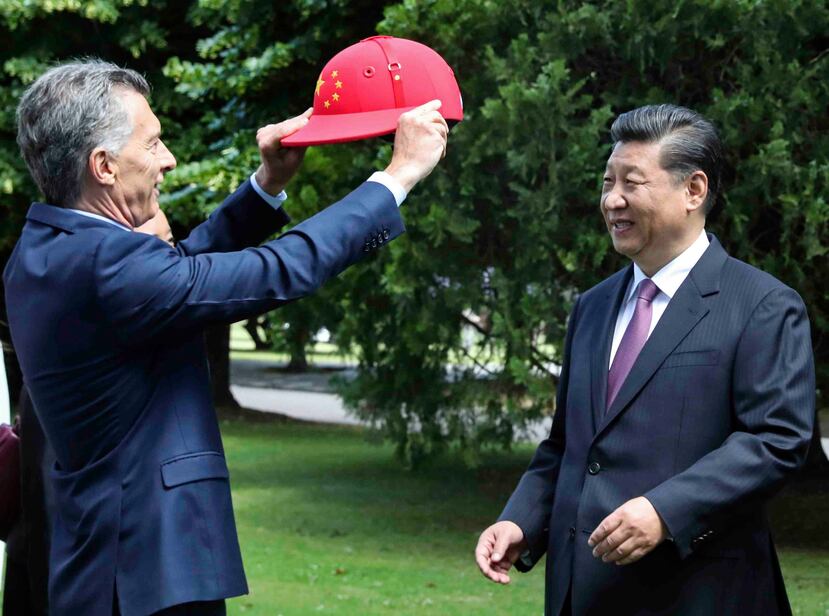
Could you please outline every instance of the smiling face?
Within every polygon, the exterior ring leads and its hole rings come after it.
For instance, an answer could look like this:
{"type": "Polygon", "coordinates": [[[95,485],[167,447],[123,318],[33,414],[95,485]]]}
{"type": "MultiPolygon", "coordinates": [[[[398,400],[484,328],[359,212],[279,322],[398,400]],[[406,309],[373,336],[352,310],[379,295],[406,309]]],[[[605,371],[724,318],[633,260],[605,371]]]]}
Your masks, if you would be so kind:
{"type": "Polygon", "coordinates": [[[697,171],[684,180],[679,180],[660,165],[660,143],[618,142],[609,158],[604,176],[601,199],[601,210],[616,251],[632,259],[650,277],[693,243],[703,229],[705,219],[702,207],[707,190],[707,179],[702,171],[697,171]]]}
{"type": "Polygon", "coordinates": [[[128,142],[114,158],[114,182],[111,187],[111,198],[119,205],[121,210],[128,210],[133,227],[137,227],[154,217],[158,211],[159,186],[163,179],[165,173],[175,168],[176,161],[172,154],[160,138],[161,128],[159,121],[150,108],[145,97],[135,91],[125,91],[122,95],[121,100],[131,120],[133,131],[128,142]]]}

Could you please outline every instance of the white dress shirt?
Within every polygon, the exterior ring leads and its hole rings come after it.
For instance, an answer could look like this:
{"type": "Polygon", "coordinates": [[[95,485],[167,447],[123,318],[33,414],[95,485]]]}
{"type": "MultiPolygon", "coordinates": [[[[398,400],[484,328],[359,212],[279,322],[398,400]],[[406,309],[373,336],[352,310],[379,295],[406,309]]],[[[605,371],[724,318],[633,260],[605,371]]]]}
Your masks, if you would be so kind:
{"type": "Polygon", "coordinates": [[[68,210],[87,217],[103,221],[115,226],[123,230],[128,231],[132,230],[118,222],[114,220],[95,213],[88,212],[81,210],[73,208],[65,208],[68,210]]]}
{"type": "MultiPolygon", "coordinates": [[[[374,172],[366,181],[380,183],[387,187],[394,196],[398,208],[407,197],[407,192],[397,180],[386,172],[374,172]]],[[[250,176],[251,184],[253,188],[262,199],[275,208],[279,208],[288,197],[284,190],[277,195],[273,196],[265,192],[259,185],[255,178],[255,173],[250,176]]]]}
{"type": "MultiPolygon", "coordinates": [[[[652,301],[652,317],[648,337],[653,331],[668,305],[671,299],[710,244],[704,228],[699,237],[684,251],[674,259],[660,269],[651,279],[660,291],[652,301]]],[[[609,361],[610,368],[625,331],[633,316],[636,304],[635,297],[635,291],[641,281],[648,277],[635,263],[633,277],[628,287],[617,317],[609,361]]]]}

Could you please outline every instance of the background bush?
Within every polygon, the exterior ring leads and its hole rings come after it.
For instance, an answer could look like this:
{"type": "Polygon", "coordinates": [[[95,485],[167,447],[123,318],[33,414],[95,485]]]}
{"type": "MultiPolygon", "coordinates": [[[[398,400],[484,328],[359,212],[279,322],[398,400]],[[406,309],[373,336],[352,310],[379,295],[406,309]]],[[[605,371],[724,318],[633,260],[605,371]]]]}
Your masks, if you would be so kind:
{"type": "MultiPolygon", "coordinates": [[[[553,411],[557,369],[566,318],[575,296],[625,264],[612,250],[598,211],[601,176],[608,153],[608,128],[616,114],[646,103],[674,102],[700,111],[718,124],[727,147],[729,171],[724,198],[707,225],[731,254],[765,269],[799,291],[809,308],[817,363],[819,403],[824,405],[829,375],[826,269],[829,161],[829,10],[825,2],[788,0],[575,2],[467,0],[404,1],[383,7],[373,2],[336,0],[155,2],[99,0],[95,2],[0,0],[0,136],[0,244],[5,258],[13,244],[29,202],[36,194],[14,145],[14,108],[21,89],[53,61],[92,53],[146,72],[154,84],[153,101],[180,166],[165,182],[165,205],[179,234],[203,216],[256,167],[255,128],[300,112],[309,105],[319,68],[339,49],[377,32],[421,40],[441,53],[455,70],[464,97],[466,120],[453,129],[447,159],[407,200],[404,215],[410,232],[370,261],[347,272],[315,296],[273,313],[271,334],[284,349],[311,344],[314,330],[326,325],[339,345],[359,357],[359,377],[342,390],[354,410],[395,442],[402,457],[412,463],[448,446],[461,446],[472,464],[486,445],[508,446],[517,430],[553,411]]],[[[301,173],[290,187],[289,211],[299,220],[338,198],[387,161],[391,148],[381,140],[311,149],[301,173]]],[[[813,466],[826,460],[815,446],[813,466]]]]}

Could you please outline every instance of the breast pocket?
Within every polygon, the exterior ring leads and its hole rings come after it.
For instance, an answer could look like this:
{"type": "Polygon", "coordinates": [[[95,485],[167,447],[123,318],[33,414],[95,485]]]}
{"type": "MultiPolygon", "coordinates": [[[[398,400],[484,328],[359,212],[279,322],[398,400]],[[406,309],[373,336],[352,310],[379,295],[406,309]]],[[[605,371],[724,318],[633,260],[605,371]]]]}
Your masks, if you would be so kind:
{"type": "Polygon", "coordinates": [[[719,363],[720,359],[720,350],[700,350],[698,351],[689,351],[674,353],[668,356],[661,366],[663,368],[670,368],[688,366],[694,366],[715,365],[719,363]]]}

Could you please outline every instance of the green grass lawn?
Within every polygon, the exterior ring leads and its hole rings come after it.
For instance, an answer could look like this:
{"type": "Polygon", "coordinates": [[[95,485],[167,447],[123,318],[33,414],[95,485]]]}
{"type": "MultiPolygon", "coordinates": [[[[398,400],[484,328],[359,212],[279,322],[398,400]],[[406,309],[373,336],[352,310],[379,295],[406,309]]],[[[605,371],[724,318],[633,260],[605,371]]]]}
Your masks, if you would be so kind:
{"type": "Polygon", "coordinates": [[[475,568],[472,555],[479,531],[492,520],[509,488],[503,480],[522,464],[527,453],[494,459],[488,471],[471,471],[448,461],[414,473],[404,471],[392,456],[391,447],[368,444],[360,429],[279,423],[253,424],[233,420],[222,425],[232,477],[234,505],[251,595],[230,601],[230,614],[304,615],[318,613],[366,615],[371,614],[542,614],[544,573],[540,570],[520,577],[509,588],[488,584],[475,568]]]}
{"type": "MultiPolygon", "coordinates": [[[[496,517],[532,452],[527,446],[512,453],[491,455],[480,470],[467,470],[457,459],[447,458],[417,472],[404,471],[393,457],[391,447],[369,444],[361,429],[271,422],[262,424],[233,419],[222,424],[231,472],[235,510],[251,595],[229,601],[229,614],[295,615],[334,614],[541,615],[543,608],[543,566],[526,575],[517,574],[507,588],[488,583],[476,570],[472,554],[479,532],[496,517]]],[[[829,491],[787,492],[778,498],[773,511],[782,564],[795,614],[826,616],[829,611],[829,532],[825,529],[829,511],[829,491]]]]}

